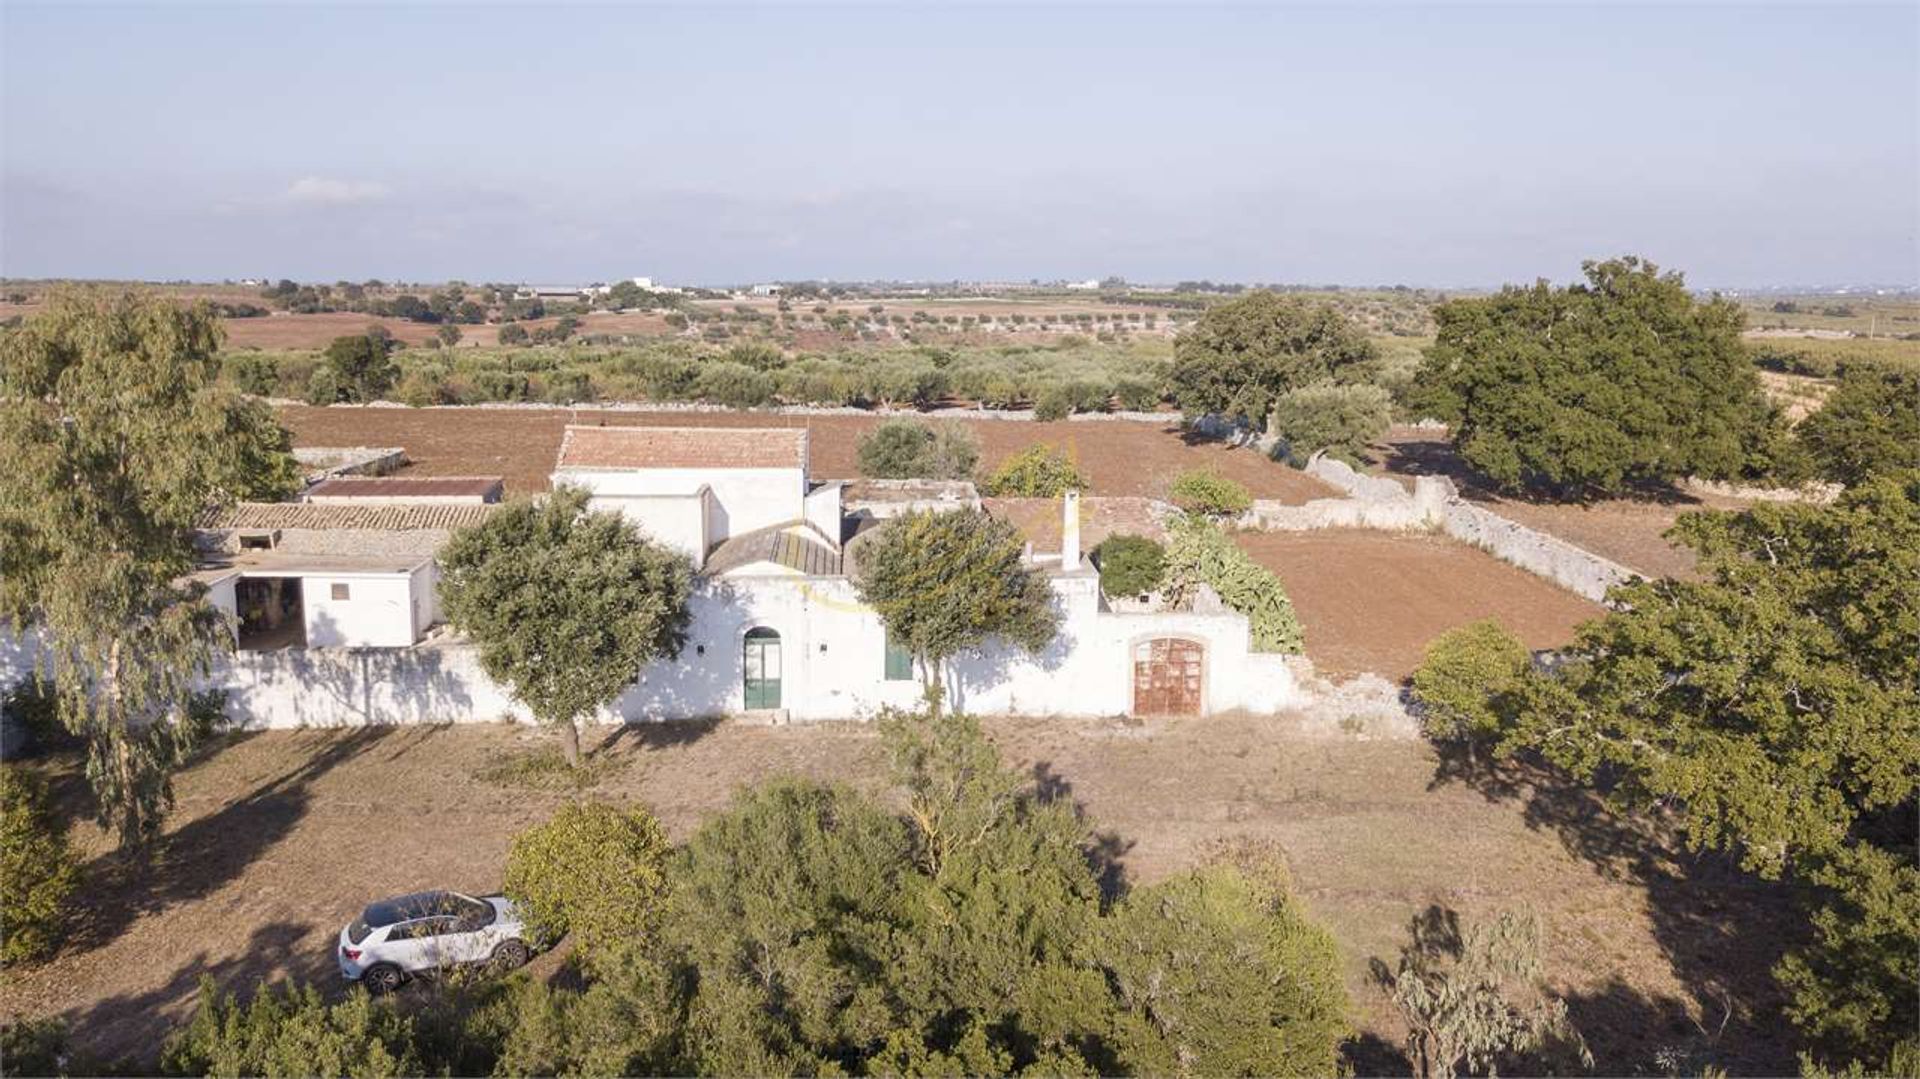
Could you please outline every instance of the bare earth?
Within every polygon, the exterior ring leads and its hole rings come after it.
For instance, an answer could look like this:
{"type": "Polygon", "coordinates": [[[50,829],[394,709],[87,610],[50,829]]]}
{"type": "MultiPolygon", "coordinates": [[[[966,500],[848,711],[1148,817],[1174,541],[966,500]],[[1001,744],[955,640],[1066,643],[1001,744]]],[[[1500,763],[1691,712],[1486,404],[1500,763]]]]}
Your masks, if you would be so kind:
{"type": "Polygon", "coordinates": [[[1306,652],[1322,673],[1352,674],[1369,670],[1396,681],[1410,675],[1420,662],[1427,643],[1446,630],[1483,618],[1496,618],[1534,649],[1567,645],[1577,624],[1605,613],[1599,606],[1464,544],[1433,536],[1344,529],[1301,533],[1238,533],[1235,538],[1242,548],[1281,579],[1305,630],[1306,652]]]}
{"type": "MultiPolygon", "coordinates": [[[[414,475],[503,475],[510,493],[546,490],[564,427],[569,423],[645,426],[764,427],[808,427],[812,474],[825,479],[857,477],[856,440],[884,417],[847,415],[813,416],[758,412],[627,411],[503,408],[285,407],[279,411],[297,446],[400,446],[406,448],[414,475]]],[[[1164,425],[1121,420],[1041,423],[1012,420],[964,420],[980,440],[982,472],[992,470],[1007,457],[1041,441],[1064,449],[1090,479],[1094,494],[1161,497],[1175,475],[1186,469],[1211,468],[1246,485],[1258,497],[1298,503],[1339,493],[1301,472],[1272,461],[1252,449],[1236,449],[1214,440],[1191,439],[1179,430],[1175,416],[1164,425]]]]}
{"type": "Polygon", "coordinates": [[[1695,577],[1695,559],[1692,552],[1663,536],[1684,512],[1712,509],[1741,509],[1751,504],[1735,499],[1670,492],[1640,498],[1603,500],[1584,505],[1529,501],[1495,493],[1453,453],[1443,432],[1396,426],[1376,445],[1377,470],[1401,477],[1436,474],[1452,477],[1463,497],[1482,504],[1505,517],[1559,537],[1648,576],[1695,577]]]}
{"type": "MultiPolygon", "coordinates": [[[[1657,1047],[1703,1045],[1696,1020],[1711,1031],[1732,1008],[1716,1059],[1739,1075],[1790,1070],[1767,968],[1783,946],[1776,896],[1714,867],[1675,858],[1645,835],[1623,829],[1580,793],[1488,781],[1475,786],[1441,778],[1425,744],[1311,738],[1283,719],[1229,715],[1143,727],[1117,721],[989,720],[1008,762],[1083,805],[1133,881],[1151,881],[1195,864],[1215,840],[1252,839],[1279,845],[1307,902],[1342,945],[1360,1034],[1350,1054],[1362,1073],[1405,1069],[1395,1052],[1402,1030],[1366,973],[1369,958],[1393,958],[1410,916],[1434,902],[1473,915],[1511,907],[1537,911],[1546,929],[1548,971],[1595,1050],[1600,1075],[1652,1070],[1657,1047]]],[[[182,774],[163,864],[135,884],[120,880],[90,824],[74,831],[97,881],[83,893],[85,927],[64,953],[42,966],[6,971],[0,1013],[64,1014],[83,1048],[111,1057],[150,1058],[164,1029],[188,1015],[200,976],[246,990],[262,978],[303,977],[338,992],[331,951],[338,931],[369,899],[426,887],[496,888],[510,835],[547,815],[566,795],[498,787],[473,777],[489,760],[543,739],[523,727],[475,726],[268,733],[235,737],[182,774]]],[[[648,805],[683,839],[740,785],[792,773],[876,787],[881,770],[871,727],[851,723],[756,729],[722,723],[608,731],[603,750],[623,764],[598,793],[648,805]]],[[[61,790],[79,786],[68,763],[61,790]]]]}

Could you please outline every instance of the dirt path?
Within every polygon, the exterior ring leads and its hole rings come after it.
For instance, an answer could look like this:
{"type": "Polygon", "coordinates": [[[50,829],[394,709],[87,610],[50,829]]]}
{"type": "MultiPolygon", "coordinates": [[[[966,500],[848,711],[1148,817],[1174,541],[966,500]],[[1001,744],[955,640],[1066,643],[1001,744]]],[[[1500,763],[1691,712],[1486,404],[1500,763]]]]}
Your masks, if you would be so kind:
{"type": "MultiPolygon", "coordinates": [[[[400,446],[406,448],[415,475],[503,475],[510,493],[546,490],[566,423],[605,423],[610,425],[744,427],[803,426],[810,430],[811,471],[817,479],[854,478],[858,476],[856,446],[859,436],[880,422],[880,416],[808,416],[761,412],[688,412],[462,408],[430,409],[287,406],[279,412],[298,446],[400,446]]],[[[1303,473],[1269,460],[1253,449],[1234,449],[1217,441],[1187,438],[1171,418],[1166,426],[1127,421],[1035,422],[1012,420],[964,420],[980,440],[982,472],[991,471],[1007,457],[1041,441],[1065,449],[1091,481],[1094,494],[1162,497],[1170,480],[1183,470],[1209,467],[1246,485],[1256,496],[1295,504],[1338,493],[1303,473]]]]}
{"type": "MultiPolygon", "coordinates": [[[[1729,986],[1739,1006],[1724,1038],[1735,1072],[1790,1069],[1775,1023],[1758,1021],[1774,1006],[1765,972],[1780,947],[1772,908],[1735,882],[1687,879],[1689,870],[1579,797],[1436,781],[1436,762],[1424,744],[1310,739],[1282,720],[1231,715],[1157,726],[1054,720],[991,720],[1007,762],[1083,805],[1133,881],[1151,881],[1195,864],[1214,841],[1248,839],[1279,844],[1308,903],[1340,939],[1361,1034],[1354,1056],[1363,1066],[1392,1068],[1398,1022],[1365,975],[1369,957],[1392,958],[1412,914],[1435,902],[1473,914],[1511,906],[1539,912],[1547,927],[1549,976],[1565,991],[1607,1074],[1647,1069],[1655,1046],[1681,1040],[1706,978],[1729,986]]],[[[66,1015],[82,1046],[108,1056],[151,1053],[164,1029],[188,1016],[200,975],[243,990],[263,978],[299,976],[336,990],[331,952],[338,929],[369,899],[426,887],[493,889],[511,834],[549,813],[563,795],[495,786],[474,777],[496,755],[542,741],[540,733],[494,724],[456,727],[269,733],[239,738],[182,774],[167,860],[141,884],[96,883],[85,893],[90,922],[78,941],[50,964],[6,973],[0,1011],[66,1015]]],[[[678,839],[724,805],[735,787],[785,773],[875,786],[882,772],[871,726],[849,723],[760,729],[723,724],[609,731],[604,750],[623,764],[598,794],[649,804],[678,839]]],[[[85,825],[74,833],[98,854],[99,836],[85,825]]]]}

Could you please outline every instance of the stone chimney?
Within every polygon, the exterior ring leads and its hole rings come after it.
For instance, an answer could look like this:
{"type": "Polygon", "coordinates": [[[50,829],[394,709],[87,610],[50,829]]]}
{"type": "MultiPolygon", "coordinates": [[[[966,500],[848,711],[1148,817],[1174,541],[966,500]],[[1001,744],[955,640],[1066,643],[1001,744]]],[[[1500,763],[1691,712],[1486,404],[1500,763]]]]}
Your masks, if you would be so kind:
{"type": "Polygon", "coordinates": [[[1063,508],[1061,566],[1064,572],[1078,571],[1081,561],[1080,511],[1080,496],[1078,491],[1070,489],[1063,496],[1063,508]]]}

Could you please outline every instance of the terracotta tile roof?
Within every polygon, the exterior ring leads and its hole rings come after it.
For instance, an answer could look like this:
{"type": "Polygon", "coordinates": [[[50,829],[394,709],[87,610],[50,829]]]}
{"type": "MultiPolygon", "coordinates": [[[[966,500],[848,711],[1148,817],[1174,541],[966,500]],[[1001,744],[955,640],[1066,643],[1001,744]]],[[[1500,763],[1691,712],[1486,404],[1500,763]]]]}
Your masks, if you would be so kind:
{"type": "Polygon", "coordinates": [[[731,468],[806,468],[808,452],[807,431],[803,428],[606,427],[571,425],[565,429],[556,469],[731,468]]]}
{"type": "Polygon", "coordinates": [[[471,498],[483,501],[497,501],[502,494],[503,478],[496,476],[395,477],[343,476],[326,479],[305,491],[304,498],[471,498]]]}
{"type": "Polygon", "coordinates": [[[350,529],[384,531],[449,530],[483,522],[501,504],[449,503],[385,504],[241,503],[226,511],[210,516],[203,526],[210,529],[350,529]]]}
{"type": "Polygon", "coordinates": [[[718,575],[758,562],[772,562],[809,576],[837,575],[840,571],[840,556],[803,523],[791,522],[756,530],[729,538],[714,549],[701,571],[708,575],[718,575]]]}

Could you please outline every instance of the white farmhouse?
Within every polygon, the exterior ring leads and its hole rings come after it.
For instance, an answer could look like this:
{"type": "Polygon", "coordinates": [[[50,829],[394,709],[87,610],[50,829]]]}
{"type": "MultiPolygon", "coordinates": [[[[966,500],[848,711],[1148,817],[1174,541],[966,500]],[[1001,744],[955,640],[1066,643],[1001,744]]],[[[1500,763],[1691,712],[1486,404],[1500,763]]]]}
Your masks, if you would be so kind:
{"type": "Polygon", "coordinates": [[[654,538],[687,554],[699,570],[731,540],[763,545],[777,535],[791,534],[796,542],[825,546],[837,558],[841,543],[842,520],[839,483],[808,487],[808,432],[799,428],[735,429],[717,428],[569,426],[565,431],[552,483],[580,486],[591,493],[593,508],[621,512],[654,538]]]}
{"type": "MultiPolygon", "coordinates": [[[[632,687],[600,718],[614,723],[746,715],[781,721],[864,717],[888,705],[912,706],[920,697],[919,674],[854,586],[864,537],[890,513],[866,483],[854,512],[843,509],[843,484],[811,479],[804,428],[576,427],[566,430],[552,481],[586,487],[592,507],[620,512],[649,536],[685,552],[697,567],[687,644],[679,656],[635,670],[632,687]]],[[[428,484],[417,502],[394,501],[386,483],[334,500],[242,505],[207,523],[201,582],[237,627],[239,651],[213,677],[235,721],[250,728],[487,720],[526,714],[510,693],[482,672],[475,648],[441,622],[435,554],[456,529],[479,523],[498,509],[487,481],[452,482],[463,498],[428,484]]],[[[1058,637],[1038,655],[1002,646],[956,660],[943,673],[954,705],[979,713],[1033,715],[1203,715],[1231,709],[1273,712],[1297,703],[1293,671],[1282,656],[1251,652],[1247,620],[1205,592],[1186,610],[1103,596],[1097,572],[1081,557],[1081,500],[1070,495],[1059,503],[1058,551],[1028,553],[1029,566],[1048,578],[1061,619],[1058,637]]],[[[934,508],[979,505],[970,489],[958,498],[907,483],[901,505],[934,508]]]]}

